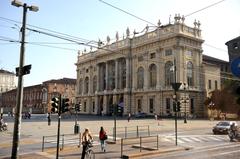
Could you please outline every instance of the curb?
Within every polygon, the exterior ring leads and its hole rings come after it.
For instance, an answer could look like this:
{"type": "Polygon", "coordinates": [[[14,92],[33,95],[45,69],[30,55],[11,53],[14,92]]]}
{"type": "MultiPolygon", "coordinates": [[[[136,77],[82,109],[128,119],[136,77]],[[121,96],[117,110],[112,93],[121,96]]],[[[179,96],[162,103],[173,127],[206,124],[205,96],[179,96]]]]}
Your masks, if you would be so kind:
{"type": "MultiPolygon", "coordinates": [[[[172,148],[168,148],[161,150],[157,150],[155,149],[154,151],[153,147],[151,152],[141,152],[133,154],[123,155],[123,159],[130,159],[137,158],[145,156],[149,156],[158,154],[165,153],[180,151],[189,150],[193,148],[191,147],[176,147],[172,148]]],[[[142,149],[151,149],[146,147],[144,148],[142,149]]],[[[138,145],[132,145],[136,147],[138,145]]]]}

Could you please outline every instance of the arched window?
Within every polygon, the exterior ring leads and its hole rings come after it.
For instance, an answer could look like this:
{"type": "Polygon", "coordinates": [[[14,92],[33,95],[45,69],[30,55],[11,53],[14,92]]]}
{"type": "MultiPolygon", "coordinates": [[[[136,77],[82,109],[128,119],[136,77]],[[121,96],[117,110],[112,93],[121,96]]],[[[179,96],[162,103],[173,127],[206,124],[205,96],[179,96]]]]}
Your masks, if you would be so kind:
{"type": "Polygon", "coordinates": [[[93,79],[93,83],[92,84],[93,88],[93,92],[94,94],[97,88],[97,76],[94,76],[93,79]]]}
{"type": "Polygon", "coordinates": [[[166,86],[170,86],[172,82],[173,84],[174,80],[174,72],[173,63],[171,61],[167,61],[169,62],[166,62],[165,67],[165,84],[166,86]]]}
{"type": "Polygon", "coordinates": [[[193,86],[193,66],[192,62],[189,61],[187,64],[187,82],[188,86],[193,86]]]}
{"type": "Polygon", "coordinates": [[[150,78],[149,80],[150,84],[149,82],[151,88],[152,88],[156,87],[157,79],[157,69],[155,64],[151,64],[149,68],[149,75],[150,73],[149,78],[150,78]]]}
{"type": "Polygon", "coordinates": [[[87,77],[86,76],[84,84],[85,88],[84,90],[86,91],[83,93],[87,94],[89,90],[89,78],[87,77]]]}
{"type": "Polygon", "coordinates": [[[83,80],[81,78],[79,81],[79,94],[82,94],[83,82],[83,80]]]}
{"type": "Polygon", "coordinates": [[[137,73],[137,88],[142,89],[144,85],[144,71],[143,67],[139,67],[137,73]]]}

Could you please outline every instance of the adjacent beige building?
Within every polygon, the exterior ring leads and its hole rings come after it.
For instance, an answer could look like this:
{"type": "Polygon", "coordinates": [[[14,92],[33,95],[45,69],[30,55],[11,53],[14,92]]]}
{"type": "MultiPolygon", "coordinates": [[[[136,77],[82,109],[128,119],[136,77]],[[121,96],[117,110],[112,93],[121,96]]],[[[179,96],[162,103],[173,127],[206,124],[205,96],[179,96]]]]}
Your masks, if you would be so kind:
{"type": "Polygon", "coordinates": [[[16,88],[16,77],[14,73],[12,72],[10,72],[6,70],[0,69],[0,93],[2,93],[16,88]]]}
{"type": "Polygon", "coordinates": [[[99,49],[83,54],[79,53],[78,59],[76,64],[77,68],[77,79],[76,102],[82,103],[82,113],[91,114],[99,114],[102,112],[105,114],[112,114],[113,110],[113,104],[117,104],[123,108],[123,114],[132,113],[144,112],[151,115],[156,114],[164,116],[169,116],[173,115],[173,96],[174,92],[171,85],[174,81],[174,61],[176,61],[176,82],[185,83],[186,88],[185,91],[182,85],[177,93],[177,98],[185,97],[189,98],[189,102],[182,106],[180,115],[185,112],[189,115],[195,115],[199,117],[204,116],[204,107],[203,103],[205,98],[205,80],[203,75],[204,69],[202,58],[202,44],[204,41],[201,37],[200,23],[195,21],[192,28],[184,23],[185,17],[175,16],[175,20],[174,24],[161,25],[159,22],[155,30],[149,31],[148,25],[145,29],[145,32],[141,35],[135,33],[132,37],[128,28],[126,31],[126,37],[120,40],[117,32],[116,41],[111,42],[109,36],[105,45],[99,45],[99,49]]]}

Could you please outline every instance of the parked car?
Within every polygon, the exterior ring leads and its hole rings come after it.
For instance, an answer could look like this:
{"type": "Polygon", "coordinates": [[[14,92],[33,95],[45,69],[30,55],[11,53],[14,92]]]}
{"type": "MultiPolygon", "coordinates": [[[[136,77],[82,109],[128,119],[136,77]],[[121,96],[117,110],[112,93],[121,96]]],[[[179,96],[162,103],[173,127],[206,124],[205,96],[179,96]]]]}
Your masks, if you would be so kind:
{"type": "Polygon", "coordinates": [[[214,126],[212,130],[214,134],[228,134],[228,132],[230,128],[230,125],[231,127],[232,123],[236,123],[235,124],[237,127],[237,123],[234,121],[221,121],[219,122],[214,126]]]}
{"type": "Polygon", "coordinates": [[[147,114],[143,112],[140,112],[136,114],[135,117],[138,118],[143,118],[147,117],[147,114]]]}

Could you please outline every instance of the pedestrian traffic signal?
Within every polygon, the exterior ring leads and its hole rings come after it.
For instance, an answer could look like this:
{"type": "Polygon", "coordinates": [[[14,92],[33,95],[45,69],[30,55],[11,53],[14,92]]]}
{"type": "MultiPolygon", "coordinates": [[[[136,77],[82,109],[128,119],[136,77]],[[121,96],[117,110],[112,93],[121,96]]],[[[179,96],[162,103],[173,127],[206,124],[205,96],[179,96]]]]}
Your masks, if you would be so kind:
{"type": "Polygon", "coordinates": [[[81,111],[81,104],[76,104],[75,107],[75,111],[79,111],[77,112],[81,111]]]}
{"type": "Polygon", "coordinates": [[[178,100],[177,102],[173,102],[173,111],[176,112],[180,112],[181,110],[181,104],[178,100]]]}
{"type": "Polygon", "coordinates": [[[62,100],[61,113],[65,113],[65,112],[69,111],[69,106],[70,106],[69,102],[69,98],[63,98],[62,100]]]}
{"type": "Polygon", "coordinates": [[[51,112],[53,113],[57,113],[59,109],[59,98],[55,97],[53,97],[51,101],[51,107],[52,105],[51,112]]]}

